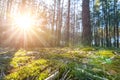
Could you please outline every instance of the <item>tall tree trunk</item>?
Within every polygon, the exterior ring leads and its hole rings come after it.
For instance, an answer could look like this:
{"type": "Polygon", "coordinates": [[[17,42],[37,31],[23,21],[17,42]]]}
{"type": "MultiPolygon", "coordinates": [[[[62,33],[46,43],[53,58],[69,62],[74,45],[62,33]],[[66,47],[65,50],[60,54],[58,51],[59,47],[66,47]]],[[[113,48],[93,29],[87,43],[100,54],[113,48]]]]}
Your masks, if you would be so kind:
{"type": "Polygon", "coordinates": [[[68,10],[67,19],[66,32],[66,46],[69,46],[69,35],[70,23],[70,0],[68,0],[68,10]]]}
{"type": "Polygon", "coordinates": [[[53,37],[51,41],[51,45],[54,46],[55,46],[55,32],[54,25],[55,27],[55,22],[56,10],[56,0],[54,0],[54,8],[53,15],[52,28],[52,33],[53,37]]]}
{"type": "Polygon", "coordinates": [[[61,23],[60,25],[61,21],[60,19],[61,13],[61,0],[58,0],[57,4],[58,2],[57,9],[57,28],[58,26],[57,31],[57,46],[60,46],[61,34],[61,23]]]}
{"type": "Polygon", "coordinates": [[[116,0],[114,0],[114,33],[113,31],[114,35],[114,47],[116,47],[116,0]]]}
{"type": "MultiPolygon", "coordinates": [[[[119,47],[119,26],[118,17],[116,17],[116,34],[117,38],[116,45],[118,49],[119,47]]],[[[118,10],[116,13],[116,16],[118,16],[118,10]]]]}
{"type": "Polygon", "coordinates": [[[116,47],[119,48],[119,22],[118,18],[119,14],[118,15],[119,12],[117,11],[119,11],[117,7],[118,7],[117,5],[116,7],[118,0],[115,0],[115,1],[116,5],[114,6],[116,6],[115,8],[116,12],[115,16],[116,14],[116,24],[115,22],[116,26],[116,47]]]}
{"type": "Polygon", "coordinates": [[[108,4],[107,0],[105,2],[106,5],[105,10],[105,16],[104,14],[105,18],[105,22],[106,32],[106,46],[109,47],[110,47],[109,44],[110,44],[109,41],[109,31],[108,18],[109,16],[108,15],[109,11],[108,13],[108,4]]]}
{"type": "Polygon", "coordinates": [[[82,5],[82,24],[83,28],[82,37],[82,41],[83,45],[89,45],[90,46],[91,45],[92,37],[91,30],[90,17],[89,3],[89,0],[83,0],[82,5]]]}
{"type": "Polygon", "coordinates": [[[72,42],[74,47],[75,41],[75,34],[76,22],[76,0],[74,2],[74,20],[73,31],[72,42]]]}

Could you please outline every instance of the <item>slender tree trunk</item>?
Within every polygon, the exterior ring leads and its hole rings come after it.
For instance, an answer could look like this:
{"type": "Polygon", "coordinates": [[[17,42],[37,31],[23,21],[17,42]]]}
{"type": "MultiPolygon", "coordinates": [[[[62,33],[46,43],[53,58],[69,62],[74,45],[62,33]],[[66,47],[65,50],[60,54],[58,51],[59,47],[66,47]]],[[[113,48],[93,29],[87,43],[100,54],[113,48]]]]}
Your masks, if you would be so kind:
{"type": "Polygon", "coordinates": [[[57,20],[58,18],[57,23],[57,28],[58,26],[57,31],[57,46],[60,46],[61,36],[61,16],[60,18],[61,14],[61,0],[58,1],[58,6],[57,7],[58,9],[57,20]]]}
{"type": "Polygon", "coordinates": [[[105,2],[106,6],[105,7],[105,13],[104,11],[105,15],[104,13],[105,20],[105,24],[106,36],[106,47],[109,47],[109,33],[108,20],[108,14],[107,9],[108,11],[108,4],[106,0],[105,2]]]}
{"type": "Polygon", "coordinates": [[[76,22],[76,1],[74,1],[74,19],[73,32],[72,41],[74,47],[75,41],[75,34],[76,22]]]}
{"type": "MultiPolygon", "coordinates": [[[[116,34],[117,38],[116,45],[118,49],[119,47],[119,25],[118,18],[116,17],[116,34]]],[[[118,12],[116,12],[116,16],[119,16],[118,15],[118,12]]]]}
{"type": "Polygon", "coordinates": [[[114,47],[116,47],[116,0],[114,0],[114,47]]]}
{"type": "Polygon", "coordinates": [[[66,32],[66,46],[69,46],[69,35],[70,23],[70,0],[68,0],[68,8],[67,19],[66,32]]]}
{"type": "Polygon", "coordinates": [[[56,8],[56,0],[54,0],[54,8],[53,15],[52,28],[52,34],[53,36],[51,44],[53,46],[55,46],[55,29],[54,28],[55,24],[55,20],[56,8]]]}

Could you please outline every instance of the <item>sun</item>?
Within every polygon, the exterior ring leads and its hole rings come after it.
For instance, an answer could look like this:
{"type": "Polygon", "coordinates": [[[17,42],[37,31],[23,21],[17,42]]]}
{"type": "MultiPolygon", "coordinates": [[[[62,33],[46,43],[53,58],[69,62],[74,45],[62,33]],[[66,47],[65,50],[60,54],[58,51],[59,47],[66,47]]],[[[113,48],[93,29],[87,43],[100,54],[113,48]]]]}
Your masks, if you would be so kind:
{"type": "Polygon", "coordinates": [[[21,29],[25,30],[29,29],[32,25],[33,21],[31,17],[26,15],[18,15],[20,16],[16,16],[14,19],[14,23],[17,24],[15,25],[21,29]]]}

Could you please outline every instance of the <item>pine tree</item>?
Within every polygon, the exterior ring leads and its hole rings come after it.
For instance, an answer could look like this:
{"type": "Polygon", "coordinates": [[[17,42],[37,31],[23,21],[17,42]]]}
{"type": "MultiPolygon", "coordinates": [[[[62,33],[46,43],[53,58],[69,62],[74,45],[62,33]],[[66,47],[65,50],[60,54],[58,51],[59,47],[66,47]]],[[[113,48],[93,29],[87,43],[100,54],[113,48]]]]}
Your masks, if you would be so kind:
{"type": "Polygon", "coordinates": [[[83,0],[82,5],[82,24],[83,28],[82,35],[82,41],[83,45],[89,45],[90,47],[92,38],[91,32],[91,28],[90,19],[90,15],[89,4],[89,0],[83,0]]]}

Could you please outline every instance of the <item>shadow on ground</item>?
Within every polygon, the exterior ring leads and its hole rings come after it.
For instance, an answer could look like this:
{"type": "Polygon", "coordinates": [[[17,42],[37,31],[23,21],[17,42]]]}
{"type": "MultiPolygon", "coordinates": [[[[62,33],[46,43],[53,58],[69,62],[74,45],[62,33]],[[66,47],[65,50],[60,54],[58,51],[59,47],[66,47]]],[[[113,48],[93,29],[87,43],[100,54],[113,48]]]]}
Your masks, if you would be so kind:
{"type": "Polygon", "coordinates": [[[14,55],[17,51],[18,50],[7,48],[0,48],[0,80],[2,80],[6,75],[10,73],[9,70],[13,68],[12,67],[10,64],[11,61],[14,56],[14,55]]]}

